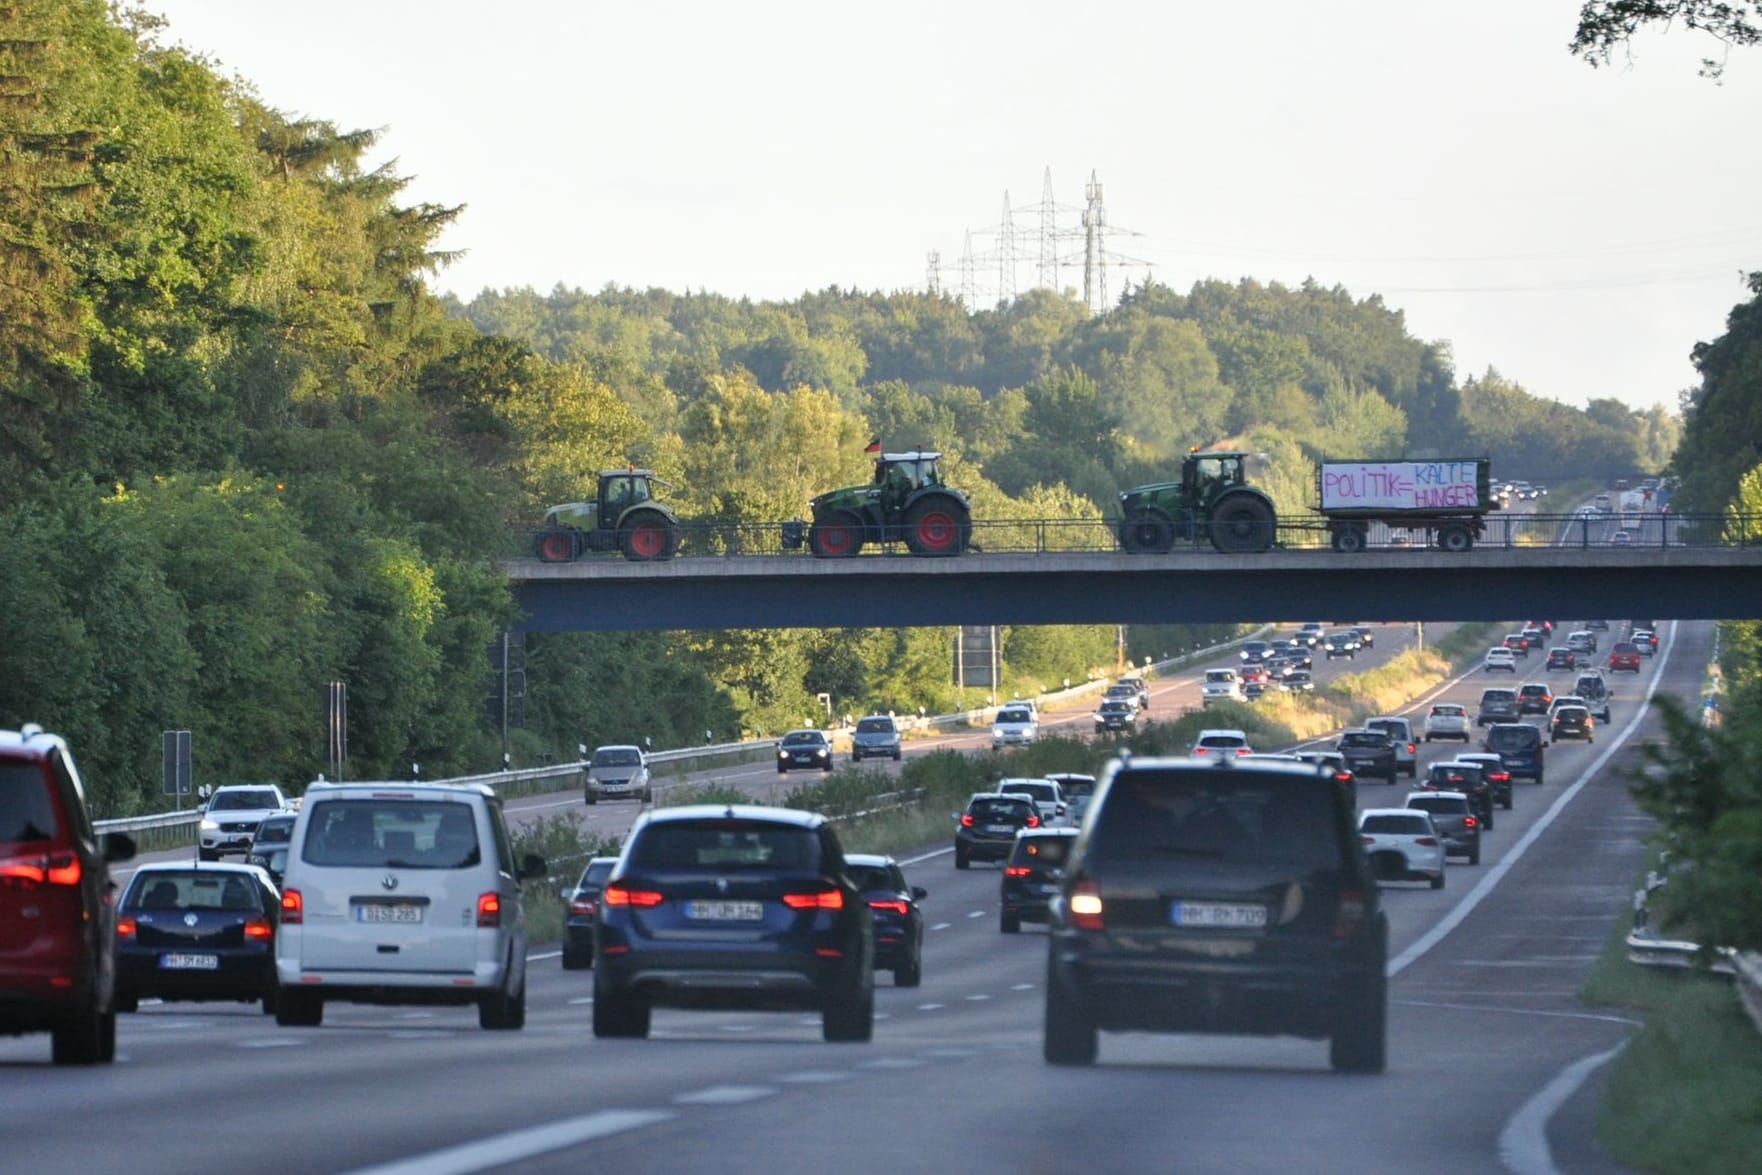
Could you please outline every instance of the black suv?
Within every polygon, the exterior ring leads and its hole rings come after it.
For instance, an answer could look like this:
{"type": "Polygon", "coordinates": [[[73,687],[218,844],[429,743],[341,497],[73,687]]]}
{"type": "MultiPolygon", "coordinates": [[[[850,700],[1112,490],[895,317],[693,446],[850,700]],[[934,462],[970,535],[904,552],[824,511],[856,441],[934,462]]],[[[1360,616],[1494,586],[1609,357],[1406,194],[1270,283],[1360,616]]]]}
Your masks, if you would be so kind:
{"type": "Polygon", "coordinates": [[[1494,826],[1494,811],[1496,799],[1491,780],[1487,777],[1486,764],[1472,761],[1446,761],[1432,764],[1428,769],[1425,786],[1432,790],[1464,793],[1470,798],[1471,806],[1481,825],[1490,832],[1494,826]]]}
{"type": "Polygon", "coordinates": [[[875,939],[874,969],[892,971],[895,987],[917,987],[921,983],[924,928],[923,913],[918,903],[927,897],[927,891],[921,886],[908,886],[898,863],[892,856],[849,854],[846,858],[847,871],[867,902],[872,917],[875,939]]]}
{"type": "Polygon", "coordinates": [[[824,1040],[867,1041],[872,1036],[874,932],[869,905],[849,875],[835,828],[820,814],[766,807],[698,805],[648,811],[639,816],[600,898],[592,1020],[595,1037],[647,1037],[653,1007],[820,1010],[824,1040]]]}
{"type": "Polygon", "coordinates": [[[1329,1039],[1332,1067],[1351,1072],[1382,1072],[1386,1062],[1386,920],[1380,909],[1377,883],[1363,852],[1352,807],[1324,767],[1133,758],[1110,763],[1071,855],[1052,914],[1043,1036],[1044,1058],[1052,1064],[1090,1064],[1097,1058],[1098,1030],[1292,1035],[1329,1039]]]}
{"type": "Polygon", "coordinates": [[[1398,771],[1397,753],[1394,742],[1386,732],[1362,728],[1344,730],[1334,748],[1343,756],[1347,767],[1357,779],[1374,776],[1383,778],[1386,783],[1394,784],[1398,771]]]}
{"type": "Polygon", "coordinates": [[[91,1064],[115,1059],[115,962],[116,916],[108,864],[133,857],[134,841],[124,834],[97,835],[90,820],[80,776],[65,741],[30,724],[18,731],[0,731],[0,1034],[15,1035],[48,1031],[54,1064],[91,1064]]]}
{"type": "Polygon", "coordinates": [[[592,857],[587,863],[576,884],[566,895],[567,904],[560,966],[566,970],[584,970],[593,967],[599,901],[603,888],[617,862],[616,857],[592,857]]]}
{"type": "Polygon", "coordinates": [[[1039,828],[1042,823],[1038,807],[1030,796],[1019,794],[982,793],[973,796],[965,812],[957,815],[958,824],[954,846],[954,862],[957,869],[967,869],[973,860],[1005,860],[1009,854],[1018,830],[1039,828]]]}
{"type": "Polygon", "coordinates": [[[1071,828],[1043,829],[1023,831],[1016,839],[1006,865],[1001,887],[1000,931],[1004,933],[1018,933],[1023,921],[1044,922],[1049,919],[1049,906],[1052,896],[1057,893],[1066,860],[1077,835],[1077,830],[1071,828]]]}
{"type": "Polygon", "coordinates": [[[1467,795],[1457,792],[1429,791],[1409,794],[1404,806],[1428,812],[1448,856],[1466,856],[1469,863],[1478,865],[1480,861],[1480,824],[1473,811],[1473,800],[1467,795]]]}
{"type": "Polygon", "coordinates": [[[1544,783],[1545,749],[1542,731],[1530,723],[1502,722],[1493,724],[1486,733],[1482,750],[1498,754],[1512,778],[1528,778],[1539,784],[1544,783]]]}

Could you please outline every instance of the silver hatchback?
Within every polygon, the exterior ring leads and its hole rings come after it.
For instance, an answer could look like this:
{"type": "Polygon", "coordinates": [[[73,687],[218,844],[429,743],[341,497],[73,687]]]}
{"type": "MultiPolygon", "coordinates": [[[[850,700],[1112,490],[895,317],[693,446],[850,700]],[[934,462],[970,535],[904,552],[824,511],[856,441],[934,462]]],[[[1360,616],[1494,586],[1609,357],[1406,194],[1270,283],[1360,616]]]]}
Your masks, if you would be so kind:
{"type": "Polygon", "coordinates": [[[870,715],[862,718],[857,722],[852,735],[851,759],[854,764],[865,758],[883,757],[898,761],[902,758],[901,735],[895,719],[889,715],[870,715]]]}

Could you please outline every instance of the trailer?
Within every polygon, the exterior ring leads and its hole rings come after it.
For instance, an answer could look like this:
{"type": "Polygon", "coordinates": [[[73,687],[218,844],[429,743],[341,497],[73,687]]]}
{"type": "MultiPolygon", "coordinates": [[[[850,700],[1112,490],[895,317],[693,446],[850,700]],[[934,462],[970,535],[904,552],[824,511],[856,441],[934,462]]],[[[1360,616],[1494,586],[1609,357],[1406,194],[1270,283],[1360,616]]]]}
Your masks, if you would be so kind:
{"type": "Polygon", "coordinates": [[[1490,460],[1483,457],[1425,460],[1365,461],[1322,461],[1317,472],[1317,511],[1323,516],[1333,549],[1347,554],[1364,550],[1369,544],[1369,528],[1373,523],[1426,533],[1428,544],[1452,552],[1468,551],[1484,533],[1486,513],[1500,508],[1490,483],[1490,460]]]}

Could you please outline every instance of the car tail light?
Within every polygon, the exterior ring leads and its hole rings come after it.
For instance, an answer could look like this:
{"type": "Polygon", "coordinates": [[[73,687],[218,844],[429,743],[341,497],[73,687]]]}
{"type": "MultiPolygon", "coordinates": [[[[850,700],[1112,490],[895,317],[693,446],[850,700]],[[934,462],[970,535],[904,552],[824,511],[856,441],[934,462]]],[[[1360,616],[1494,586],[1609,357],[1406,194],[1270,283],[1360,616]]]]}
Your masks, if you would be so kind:
{"type": "Polygon", "coordinates": [[[45,858],[36,856],[0,859],[0,880],[38,884],[74,886],[79,884],[84,874],[78,856],[74,854],[63,854],[45,858]]]}
{"type": "Polygon", "coordinates": [[[1366,910],[1364,896],[1360,891],[1349,889],[1342,890],[1334,930],[1334,936],[1339,939],[1351,938],[1358,933],[1364,921],[1366,910]]]}
{"type": "Polygon", "coordinates": [[[809,893],[788,893],[781,896],[785,906],[794,910],[841,910],[844,906],[844,896],[842,891],[835,888],[809,893]]]}
{"type": "Polygon", "coordinates": [[[593,916],[597,911],[597,904],[593,898],[573,898],[569,905],[569,911],[571,915],[593,916]]]}
{"type": "Polygon", "coordinates": [[[1250,753],[1250,749],[1244,746],[1244,747],[1237,747],[1235,753],[1238,757],[1247,755],[1250,753]]]}
{"type": "Polygon", "coordinates": [[[246,921],[243,928],[244,937],[247,942],[267,942],[273,938],[273,927],[266,919],[258,918],[251,918],[246,921]]]}
{"type": "Polygon", "coordinates": [[[1411,755],[1416,753],[1416,747],[1414,743],[1411,742],[1406,745],[1406,752],[1411,755]]]}
{"type": "Polygon", "coordinates": [[[1465,828],[1471,830],[1478,827],[1478,822],[1475,817],[1471,816],[1464,817],[1465,823],[1465,828]]]}
{"type": "Polygon", "coordinates": [[[969,814],[963,814],[960,818],[960,823],[963,828],[972,828],[975,822],[973,815],[969,814]]]}
{"type": "Polygon", "coordinates": [[[282,924],[303,924],[303,900],[301,892],[296,889],[288,889],[283,892],[281,900],[282,924]]]}
{"type": "Polygon", "coordinates": [[[1376,843],[1376,839],[1373,835],[1361,834],[1361,843],[1365,845],[1372,845],[1376,843]]]}
{"type": "Polygon", "coordinates": [[[1511,777],[1507,772],[1500,771],[1492,773],[1487,778],[1492,782],[1509,782],[1511,777]]]}
{"type": "Polygon", "coordinates": [[[1039,827],[1041,819],[1037,816],[1029,816],[1026,820],[1025,827],[1032,829],[1039,827]]]}
{"type": "Polygon", "coordinates": [[[868,904],[873,909],[891,912],[901,916],[906,916],[910,910],[907,901],[895,899],[871,899],[868,904]]]}
{"type": "Polygon", "coordinates": [[[630,906],[640,908],[652,908],[661,904],[665,896],[658,891],[632,889],[622,884],[615,883],[607,886],[602,892],[601,899],[606,906],[630,906]]]}
{"type": "Polygon", "coordinates": [[[1031,873],[1031,868],[1027,866],[1007,866],[1004,871],[1006,877],[1028,877],[1031,873]]]}
{"type": "Polygon", "coordinates": [[[499,893],[491,891],[479,895],[476,906],[477,913],[476,924],[479,928],[493,928],[501,926],[501,901],[499,893]]]}
{"type": "Polygon", "coordinates": [[[1336,772],[1334,777],[1336,781],[1344,783],[1352,781],[1354,777],[1350,771],[1341,770],[1336,772]]]}
{"type": "Polygon", "coordinates": [[[1076,929],[1086,931],[1100,931],[1105,929],[1103,903],[1098,883],[1092,880],[1084,880],[1078,882],[1069,899],[1069,910],[1072,924],[1076,929]]]}
{"type": "Polygon", "coordinates": [[[133,940],[137,932],[137,920],[132,916],[125,916],[118,919],[116,929],[118,939],[133,940]]]}
{"type": "Polygon", "coordinates": [[[1415,839],[1414,843],[1419,846],[1428,847],[1436,847],[1439,843],[1436,838],[1428,836],[1423,836],[1415,839]]]}

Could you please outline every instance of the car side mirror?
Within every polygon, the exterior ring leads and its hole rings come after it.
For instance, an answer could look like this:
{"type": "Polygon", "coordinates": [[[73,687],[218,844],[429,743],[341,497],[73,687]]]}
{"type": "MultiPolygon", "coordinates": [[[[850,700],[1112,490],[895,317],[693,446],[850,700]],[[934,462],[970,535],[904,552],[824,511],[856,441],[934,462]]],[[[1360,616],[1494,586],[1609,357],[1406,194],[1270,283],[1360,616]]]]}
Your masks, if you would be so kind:
{"type": "Polygon", "coordinates": [[[928,895],[926,888],[921,886],[914,886],[909,890],[914,900],[924,900],[928,895]]]}
{"type": "Polygon", "coordinates": [[[137,851],[136,841],[126,833],[115,832],[104,834],[100,837],[100,848],[103,859],[108,863],[124,862],[134,858],[137,851]]]}
{"type": "Polygon", "coordinates": [[[526,854],[521,860],[516,880],[524,880],[544,877],[547,871],[547,865],[544,859],[536,854],[526,854]]]}

